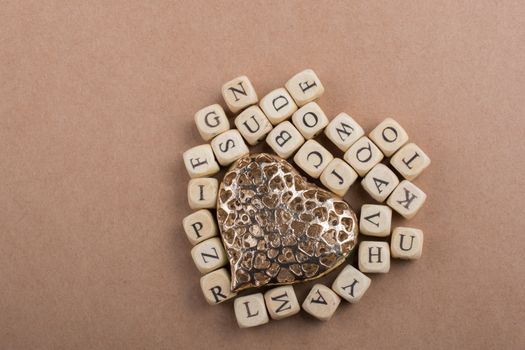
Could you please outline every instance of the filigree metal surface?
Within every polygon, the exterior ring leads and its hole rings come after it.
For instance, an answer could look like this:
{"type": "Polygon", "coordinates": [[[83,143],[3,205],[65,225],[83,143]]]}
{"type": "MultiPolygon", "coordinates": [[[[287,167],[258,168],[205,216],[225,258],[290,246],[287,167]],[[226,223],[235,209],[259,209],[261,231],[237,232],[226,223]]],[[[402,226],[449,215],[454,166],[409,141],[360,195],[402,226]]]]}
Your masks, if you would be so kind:
{"type": "Polygon", "coordinates": [[[231,266],[233,291],[268,285],[288,284],[317,278],[332,270],[342,263],[356,245],[358,232],[356,215],[347,203],[333,194],[308,182],[286,161],[269,154],[247,155],[238,160],[226,174],[219,190],[217,206],[217,216],[221,234],[231,266]]]}

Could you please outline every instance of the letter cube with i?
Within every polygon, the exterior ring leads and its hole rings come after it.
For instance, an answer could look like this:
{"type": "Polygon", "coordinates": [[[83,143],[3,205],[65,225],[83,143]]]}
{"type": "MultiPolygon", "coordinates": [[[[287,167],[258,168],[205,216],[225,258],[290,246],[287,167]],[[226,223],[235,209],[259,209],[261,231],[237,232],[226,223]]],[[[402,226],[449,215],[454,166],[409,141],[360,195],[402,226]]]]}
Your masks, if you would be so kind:
{"type": "Polygon", "coordinates": [[[393,230],[391,241],[391,251],[392,257],[396,258],[413,260],[420,258],[422,254],[423,242],[423,231],[414,228],[402,227],[398,227],[393,230]]]}
{"type": "Polygon", "coordinates": [[[201,273],[205,274],[212,271],[217,269],[227,264],[227,260],[226,253],[223,246],[221,241],[219,237],[215,237],[204,241],[200,243],[193,247],[191,251],[191,255],[195,264],[197,268],[201,273]]]}
{"type": "Polygon", "coordinates": [[[259,141],[263,140],[268,133],[272,130],[272,125],[264,114],[260,107],[256,106],[251,106],[246,109],[242,112],[236,117],[234,122],[237,128],[246,141],[251,145],[256,145],[259,141]]]}
{"type": "Polygon", "coordinates": [[[287,119],[297,110],[297,106],[287,91],[283,87],[272,91],[262,98],[259,104],[264,113],[273,125],[278,124],[287,119]]]}
{"type": "Polygon", "coordinates": [[[218,173],[220,169],[219,165],[215,159],[211,146],[207,144],[194,147],[184,152],[183,157],[184,163],[187,171],[191,178],[194,178],[208,176],[218,173]]]}
{"type": "Polygon", "coordinates": [[[340,303],[340,297],[332,290],[326,286],[321,284],[315,284],[302,304],[302,308],[308,313],[313,316],[322,321],[328,321],[333,315],[338,307],[340,303]]]}
{"type": "Polygon", "coordinates": [[[200,285],[204,296],[206,301],[211,305],[215,305],[223,302],[237,295],[236,293],[231,291],[231,286],[230,288],[231,281],[229,272],[226,268],[222,268],[211,272],[201,277],[200,281],[200,285]]]}
{"type": "Polygon", "coordinates": [[[300,305],[295,294],[293,286],[289,285],[274,288],[269,290],[265,292],[264,296],[267,308],[271,318],[275,320],[279,320],[297,314],[300,310],[300,305]]]}
{"type": "Polygon", "coordinates": [[[369,195],[374,199],[379,202],[384,202],[399,184],[399,180],[395,173],[386,166],[386,165],[379,163],[372,168],[363,179],[361,182],[362,186],[369,195]]]}
{"type": "Polygon", "coordinates": [[[236,113],[241,110],[245,108],[258,102],[258,97],[253,86],[247,76],[240,76],[226,83],[222,87],[222,94],[225,101],[227,105],[231,112],[236,113]]]}
{"type": "Polygon", "coordinates": [[[344,158],[360,176],[364,176],[377,164],[383,159],[384,155],[379,149],[368,137],[364,136],[356,142],[348,149],[344,155],[344,158]]]}
{"type": "Polygon", "coordinates": [[[323,171],[320,177],[320,180],[322,184],[334,193],[342,197],[346,194],[349,189],[358,177],[358,174],[344,161],[338,158],[336,158],[331,161],[323,171]]]}
{"type": "Polygon", "coordinates": [[[294,162],[304,171],[309,175],[314,178],[318,178],[326,167],[333,159],[332,154],[325,148],[315,140],[308,140],[299,150],[294,157],[294,162]]]}
{"type": "Polygon", "coordinates": [[[318,135],[326,126],[328,123],[328,119],[317,103],[311,102],[302,107],[298,110],[292,115],[292,121],[295,126],[301,133],[305,139],[311,139],[318,135]]]}
{"type": "Polygon", "coordinates": [[[240,328],[245,328],[257,326],[268,323],[269,319],[265,304],[263,293],[257,293],[236,298],[234,302],[234,310],[237,321],[240,328]]]}
{"type": "Polygon", "coordinates": [[[291,78],[285,85],[285,86],[288,91],[292,96],[298,106],[302,106],[320,97],[324,92],[324,87],[318,77],[314,71],[310,69],[307,69],[298,73],[291,78]]]}
{"type": "Polygon", "coordinates": [[[183,227],[187,237],[191,244],[194,245],[217,235],[217,227],[215,219],[210,211],[205,209],[201,209],[187,216],[183,220],[183,227]]]}
{"type": "Polygon", "coordinates": [[[387,205],[366,204],[361,207],[360,220],[360,233],[370,236],[381,237],[385,237],[390,236],[392,215],[392,211],[387,205]]]}
{"type": "Polygon", "coordinates": [[[357,303],[362,297],[365,293],[369,287],[371,283],[371,279],[365,275],[357,269],[350,265],[347,265],[340,273],[333,283],[332,288],[337,294],[347,301],[351,303],[357,303]]]}
{"type": "Polygon", "coordinates": [[[227,166],[236,160],[249,153],[249,150],[242,137],[238,130],[232,129],[234,130],[229,130],[215,137],[211,142],[211,146],[216,157],[218,162],[223,166],[227,166]]]}
{"type": "Polygon", "coordinates": [[[391,118],[387,118],[382,122],[369,134],[369,138],[373,141],[386,156],[389,157],[393,154],[406,143],[407,143],[409,138],[407,133],[401,126],[401,125],[391,118]]]}
{"type": "Polygon", "coordinates": [[[187,198],[188,196],[188,202],[191,209],[210,209],[216,207],[217,196],[219,184],[217,179],[213,178],[197,178],[189,180],[187,198]]]}
{"type": "Polygon", "coordinates": [[[396,188],[387,200],[387,204],[398,213],[407,219],[414,217],[423,205],[426,199],[426,195],[419,187],[407,180],[403,180],[396,188]]]}
{"type": "Polygon", "coordinates": [[[230,124],[222,107],[218,103],[213,105],[209,106],[202,109],[197,112],[194,117],[197,128],[200,134],[204,141],[208,141],[217,135],[230,129],[230,124]]]}
{"type": "Polygon", "coordinates": [[[266,141],[268,144],[274,151],[277,155],[284,159],[288,158],[298,149],[299,149],[304,142],[304,138],[301,134],[289,121],[285,121],[276,126],[267,136],[266,141]]]}
{"type": "Polygon", "coordinates": [[[366,241],[362,241],[359,246],[358,258],[359,270],[364,273],[388,273],[390,269],[390,249],[388,243],[384,242],[366,241]]]}
{"type": "Polygon", "coordinates": [[[325,129],[325,134],[341,151],[345,152],[358,140],[364,135],[364,131],[360,125],[351,117],[345,113],[340,113],[331,121],[325,129]]]}
{"type": "Polygon", "coordinates": [[[431,162],[430,158],[414,143],[409,143],[396,152],[390,160],[390,164],[407,180],[411,181],[418,177],[430,164],[431,162]]]}

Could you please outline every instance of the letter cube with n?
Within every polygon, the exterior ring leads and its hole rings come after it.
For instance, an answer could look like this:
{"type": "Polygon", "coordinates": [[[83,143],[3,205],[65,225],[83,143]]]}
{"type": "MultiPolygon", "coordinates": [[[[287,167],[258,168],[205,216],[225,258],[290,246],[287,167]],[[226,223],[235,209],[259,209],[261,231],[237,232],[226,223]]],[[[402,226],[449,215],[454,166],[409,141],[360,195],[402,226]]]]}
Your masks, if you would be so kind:
{"type": "Polygon", "coordinates": [[[407,180],[403,180],[396,188],[387,200],[387,204],[398,213],[407,219],[414,217],[423,205],[426,199],[426,195],[419,187],[407,180]]]}
{"type": "Polygon", "coordinates": [[[359,270],[364,273],[388,273],[390,269],[390,249],[388,243],[384,242],[366,241],[362,241],[359,246],[358,258],[359,270]]]}
{"type": "Polygon", "coordinates": [[[237,321],[240,328],[245,328],[257,326],[264,324],[269,322],[269,317],[265,305],[264,297],[262,293],[257,293],[236,298],[234,302],[234,310],[237,321]]]}
{"type": "Polygon", "coordinates": [[[314,71],[310,69],[307,69],[293,76],[285,85],[285,86],[288,91],[292,96],[298,106],[302,106],[320,97],[324,92],[324,87],[318,77],[314,71]]]}
{"type": "Polygon", "coordinates": [[[279,320],[297,314],[300,310],[300,305],[297,299],[296,295],[292,286],[281,286],[268,290],[264,295],[266,306],[270,315],[272,319],[279,320]]]}
{"type": "Polygon", "coordinates": [[[194,117],[197,128],[200,134],[204,141],[208,141],[220,133],[224,132],[230,128],[230,124],[222,107],[218,103],[213,105],[209,106],[202,109],[197,112],[194,117]]]}
{"type": "Polygon", "coordinates": [[[351,303],[357,303],[362,297],[365,293],[369,287],[371,283],[371,279],[365,275],[357,269],[350,265],[347,265],[340,273],[333,283],[332,288],[336,293],[347,301],[351,303]]]}
{"type": "Polygon", "coordinates": [[[266,141],[278,156],[285,159],[290,157],[297,149],[299,149],[304,142],[304,138],[301,134],[288,120],[276,126],[266,137],[266,141]]]}
{"type": "Polygon", "coordinates": [[[235,113],[245,108],[258,102],[258,98],[254,88],[247,76],[240,76],[226,83],[222,87],[222,94],[225,101],[227,105],[231,112],[235,113]]]}
{"type": "Polygon", "coordinates": [[[222,268],[211,272],[201,277],[200,281],[200,285],[204,296],[207,302],[211,305],[215,305],[230,299],[236,295],[236,293],[232,292],[230,287],[231,281],[229,272],[224,268],[222,268]]]}

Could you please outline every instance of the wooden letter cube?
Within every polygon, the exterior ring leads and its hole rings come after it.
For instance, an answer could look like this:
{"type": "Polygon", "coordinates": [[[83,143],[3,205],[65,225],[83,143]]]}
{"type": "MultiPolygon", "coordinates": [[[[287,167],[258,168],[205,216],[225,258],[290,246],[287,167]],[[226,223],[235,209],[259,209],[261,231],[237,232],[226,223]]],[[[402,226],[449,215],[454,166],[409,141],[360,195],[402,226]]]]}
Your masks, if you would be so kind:
{"type": "Polygon", "coordinates": [[[418,229],[405,227],[398,227],[393,230],[391,241],[391,249],[392,257],[396,258],[405,259],[418,259],[422,256],[423,241],[424,237],[422,231],[418,229]]]}
{"type": "Polygon", "coordinates": [[[260,102],[260,106],[264,113],[273,125],[275,125],[287,119],[297,110],[297,106],[287,91],[283,88],[279,88],[272,91],[262,98],[260,102]]]}
{"type": "Polygon", "coordinates": [[[271,319],[279,320],[297,314],[300,310],[300,306],[293,288],[293,286],[289,285],[274,288],[267,291],[264,295],[266,306],[270,315],[271,319]]]}
{"type": "Polygon", "coordinates": [[[337,294],[346,300],[351,303],[357,303],[362,297],[365,293],[369,287],[371,283],[371,279],[362,273],[357,269],[350,265],[347,265],[340,273],[333,283],[332,288],[337,294]]]}
{"type": "Polygon", "coordinates": [[[240,328],[245,328],[257,326],[268,323],[269,319],[267,311],[265,306],[264,297],[262,293],[257,293],[236,298],[234,302],[234,310],[237,321],[240,328]]]}
{"type": "Polygon", "coordinates": [[[219,237],[215,237],[204,241],[200,243],[193,247],[191,251],[191,255],[193,259],[196,266],[200,272],[204,274],[210,272],[219,268],[227,264],[227,259],[225,250],[221,241],[219,237]]]}
{"type": "Polygon", "coordinates": [[[364,131],[360,125],[351,117],[345,113],[340,113],[329,123],[325,130],[325,134],[341,151],[345,152],[359,139],[364,135],[364,131]]]}
{"type": "Polygon", "coordinates": [[[211,305],[215,305],[232,298],[232,297],[236,296],[236,293],[232,292],[230,287],[231,281],[229,272],[226,268],[222,268],[211,272],[201,277],[200,281],[200,285],[204,296],[206,301],[211,305]]]}
{"type": "Polygon", "coordinates": [[[194,147],[184,152],[183,157],[185,166],[190,177],[193,178],[199,177],[208,176],[215,174],[220,171],[219,165],[215,159],[211,146],[207,144],[204,144],[199,146],[194,147]]]}
{"type": "Polygon", "coordinates": [[[183,227],[188,239],[192,245],[199,243],[202,241],[217,235],[217,227],[216,222],[214,217],[209,210],[203,209],[186,216],[183,220],[183,227]]]}
{"type": "Polygon", "coordinates": [[[399,183],[399,180],[395,173],[391,170],[386,165],[379,163],[373,167],[363,179],[361,182],[362,186],[370,196],[374,199],[379,202],[384,202],[388,197],[392,193],[399,183]]]}
{"type": "Polygon", "coordinates": [[[326,167],[333,159],[332,154],[325,148],[315,140],[308,140],[299,150],[294,157],[294,162],[303,170],[309,175],[314,178],[318,178],[326,167]]]}
{"type": "Polygon", "coordinates": [[[189,181],[188,188],[188,194],[187,192],[189,206],[193,209],[206,209],[215,208],[217,199],[218,188],[219,184],[217,179],[213,178],[197,178],[189,181]]]}
{"type": "Polygon", "coordinates": [[[395,120],[391,118],[387,118],[376,127],[369,135],[369,137],[379,148],[387,157],[391,156],[393,154],[406,143],[408,142],[409,137],[405,130],[395,120]]]}
{"type": "Polygon", "coordinates": [[[247,142],[251,145],[256,145],[259,141],[263,140],[268,133],[272,130],[272,125],[264,114],[262,110],[257,106],[250,106],[238,115],[235,119],[235,124],[237,128],[247,142]]]}
{"type": "Polygon", "coordinates": [[[324,321],[328,321],[332,317],[340,303],[340,297],[336,293],[326,286],[321,284],[315,284],[304,301],[302,307],[306,312],[320,320],[324,321]]]}
{"type": "Polygon", "coordinates": [[[230,124],[222,107],[218,104],[214,104],[204,108],[198,111],[195,115],[194,119],[198,130],[201,136],[205,141],[209,141],[215,136],[230,129],[230,124]]]}
{"type": "Polygon", "coordinates": [[[323,185],[336,194],[342,197],[346,194],[350,187],[355,181],[358,177],[358,175],[346,162],[338,158],[336,158],[331,161],[323,171],[320,177],[320,181],[321,181],[323,185]]]}
{"type": "Polygon", "coordinates": [[[418,177],[430,164],[431,162],[430,158],[414,143],[409,143],[401,148],[390,160],[390,164],[406,179],[411,181],[418,177]]]}
{"type": "Polygon", "coordinates": [[[222,87],[222,94],[225,101],[227,105],[231,112],[235,113],[245,108],[258,102],[258,98],[254,88],[247,76],[240,76],[226,83],[222,87]]]}
{"type": "Polygon", "coordinates": [[[423,205],[426,199],[426,194],[418,187],[409,181],[403,180],[396,188],[387,200],[387,204],[398,213],[407,219],[414,217],[423,205]]]}
{"type": "Polygon", "coordinates": [[[211,146],[216,157],[218,162],[223,166],[227,166],[236,160],[249,153],[249,150],[242,137],[238,130],[232,129],[234,130],[229,130],[215,137],[211,142],[211,146]]]}
{"type": "Polygon", "coordinates": [[[384,242],[366,241],[362,241],[359,246],[358,260],[359,262],[359,270],[364,273],[388,273],[390,269],[390,249],[388,243],[384,242]]]}
{"type": "Polygon", "coordinates": [[[314,71],[310,69],[306,69],[292,77],[285,85],[286,88],[293,98],[297,104],[297,105],[302,106],[309,102],[314,100],[320,97],[324,92],[324,87],[318,77],[314,71]]]}
{"type": "Polygon", "coordinates": [[[301,134],[289,121],[285,121],[274,128],[267,136],[266,141],[278,156],[285,159],[289,157],[303,144],[305,140],[301,134]]]}
{"type": "Polygon", "coordinates": [[[389,207],[385,205],[366,204],[362,206],[360,216],[360,233],[370,236],[380,237],[384,237],[389,236],[391,231],[392,211],[389,207]]]}
{"type": "Polygon", "coordinates": [[[328,119],[317,103],[311,102],[302,107],[298,110],[292,115],[292,120],[294,125],[301,133],[306,139],[310,139],[316,136],[326,127],[328,123],[328,119]]]}
{"type": "Polygon", "coordinates": [[[361,138],[350,147],[344,155],[344,159],[349,163],[360,176],[364,176],[369,171],[377,164],[383,159],[384,155],[379,149],[368,137],[365,136],[361,138]]]}

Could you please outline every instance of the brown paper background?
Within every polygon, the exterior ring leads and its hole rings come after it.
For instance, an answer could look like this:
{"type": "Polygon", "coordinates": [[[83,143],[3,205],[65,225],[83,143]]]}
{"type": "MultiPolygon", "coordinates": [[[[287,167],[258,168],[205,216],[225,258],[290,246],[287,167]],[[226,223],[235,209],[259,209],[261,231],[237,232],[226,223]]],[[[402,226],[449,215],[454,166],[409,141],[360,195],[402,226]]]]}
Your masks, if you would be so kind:
{"type": "MultiPolygon", "coordinates": [[[[4,1],[0,8],[0,349],[333,349],[348,348],[523,349],[525,345],[524,196],[525,72],[525,6],[522,1],[467,1],[211,2],[126,1],[4,1]],[[393,262],[390,274],[373,277],[372,286],[358,305],[342,304],[331,322],[320,323],[304,314],[251,330],[237,329],[231,303],[213,307],[207,305],[199,292],[199,275],[189,256],[190,246],[181,229],[181,219],[190,212],[184,195],[188,178],[181,162],[182,151],[201,142],[191,117],[200,107],[220,101],[220,84],[242,73],[250,77],[260,97],[281,85],[296,72],[309,67],[317,71],[327,90],[319,103],[331,118],[341,110],[351,114],[369,131],[386,116],[394,116],[433,159],[432,166],[415,182],[429,194],[427,205],[409,225],[422,228],[426,234],[423,259],[412,263],[393,262]]],[[[356,185],[347,197],[354,204],[367,197],[356,185]]],[[[301,301],[310,284],[296,288],[301,301]]]]}

